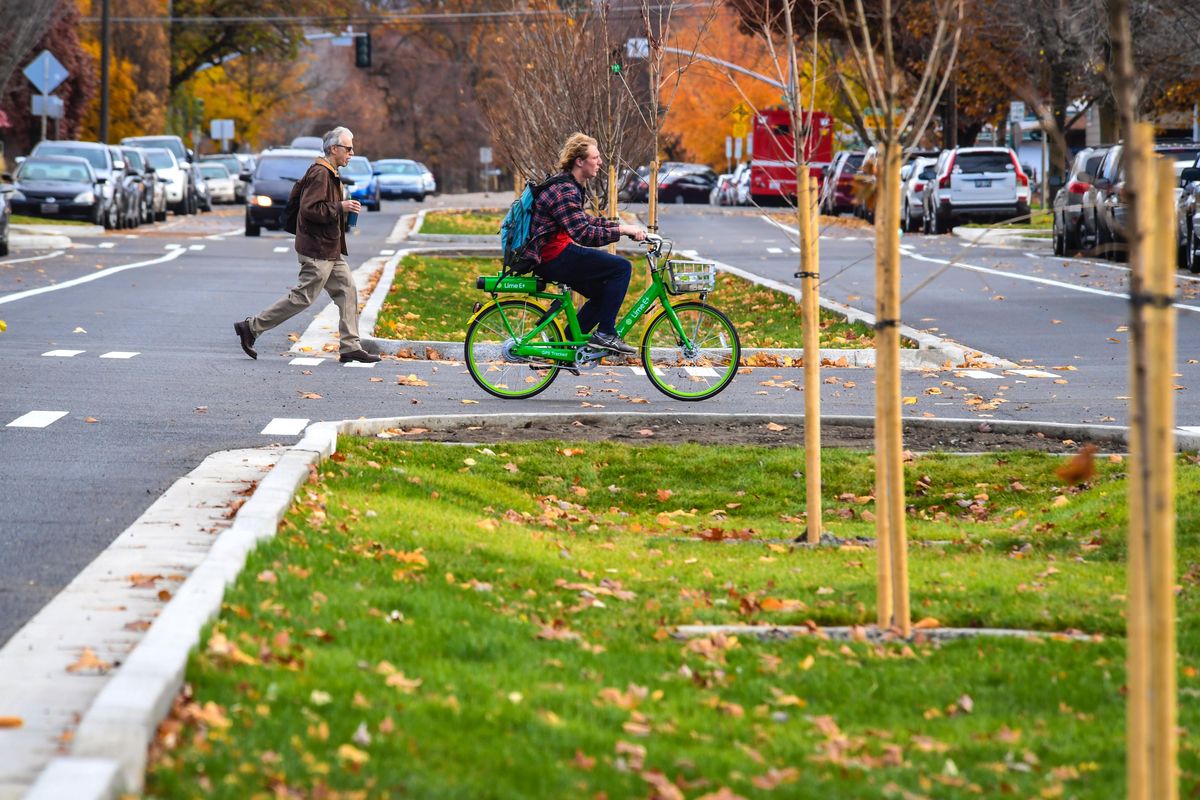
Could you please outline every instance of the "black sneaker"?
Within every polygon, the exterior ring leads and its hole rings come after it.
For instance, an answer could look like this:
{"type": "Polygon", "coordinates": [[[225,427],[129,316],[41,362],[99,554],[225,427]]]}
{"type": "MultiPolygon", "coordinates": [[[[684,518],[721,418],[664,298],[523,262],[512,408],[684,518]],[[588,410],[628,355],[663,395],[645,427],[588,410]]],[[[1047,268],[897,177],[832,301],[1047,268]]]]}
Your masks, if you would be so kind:
{"type": "Polygon", "coordinates": [[[244,320],[234,323],[234,329],[240,340],[241,346],[244,352],[253,359],[257,360],[257,354],[253,347],[254,342],[256,338],[250,328],[248,321],[244,320]]]}
{"type": "Polygon", "coordinates": [[[381,361],[380,356],[369,353],[361,349],[341,354],[339,361],[342,363],[356,362],[363,363],[375,363],[381,361]]]}
{"type": "Polygon", "coordinates": [[[637,352],[635,348],[627,344],[618,336],[614,334],[606,334],[596,331],[591,337],[588,343],[590,347],[600,348],[619,353],[626,354],[634,354],[637,352]]]}

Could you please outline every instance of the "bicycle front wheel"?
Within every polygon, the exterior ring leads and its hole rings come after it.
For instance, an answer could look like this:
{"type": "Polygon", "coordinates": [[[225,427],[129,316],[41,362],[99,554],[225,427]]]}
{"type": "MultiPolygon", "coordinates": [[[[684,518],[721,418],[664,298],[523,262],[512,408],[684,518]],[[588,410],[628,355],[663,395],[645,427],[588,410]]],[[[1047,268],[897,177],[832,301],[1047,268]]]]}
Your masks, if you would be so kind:
{"type": "MultiPolygon", "coordinates": [[[[558,375],[559,366],[551,362],[542,362],[515,355],[511,352],[518,342],[524,342],[546,313],[545,309],[531,301],[510,299],[496,302],[482,310],[473,320],[467,330],[465,344],[465,358],[469,373],[475,382],[488,393],[504,399],[526,398],[534,396],[547,388],[558,375]]],[[[562,341],[563,335],[556,321],[552,321],[534,340],[543,342],[562,341]]]]}
{"type": "Polygon", "coordinates": [[[724,389],[734,377],[740,360],[740,340],[730,320],[721,312],[701,302],[689,301],[676,304],[672,308],[680,326],[678,330],[665,309],[649,325],[642,341],[641,354],[647,376],[656,389],[673,398],[686,401],[703,400],[714,396],[724,389]]]}

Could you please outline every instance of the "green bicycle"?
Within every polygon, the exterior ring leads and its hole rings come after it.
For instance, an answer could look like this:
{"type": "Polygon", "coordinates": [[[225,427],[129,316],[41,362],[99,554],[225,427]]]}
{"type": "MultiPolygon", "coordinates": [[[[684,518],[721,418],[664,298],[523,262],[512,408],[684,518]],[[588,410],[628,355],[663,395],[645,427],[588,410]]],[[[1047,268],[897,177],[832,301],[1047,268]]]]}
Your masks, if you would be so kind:
{"type": "MultiPolygon", "coordinates": [[[[492,302],[477,308],[466,331],[465,358],[470,375],[484,391],[504,399],[529,398],[545,390],[563,369],[576,375],[597,365],[612,352],[588,347],[588,334],[581,331],[570,290],[556,283],[557,290],[548,290],[547,282],[534,276],[500,275],[478,277],[476,287],[492,295],[492,302]],[[523,294],[529,297],[498,299],[501,294],[523,294]]],[[[652,282],[617,324],[617,333],[623,337],[658,302],[662,308],[647,327],[640,345],[641,370],[657,389],[676,400],[697,401],[715,396],[731,382],[740,363],[740,340],[728,317],[704,301],[715,286],[715,268],[710,262],[671,260],[671,242],[653,234],[647,236],[646,260],[652,282]],[[699,293],[699,299],[672,303],[672,295],[699,293]]]]}

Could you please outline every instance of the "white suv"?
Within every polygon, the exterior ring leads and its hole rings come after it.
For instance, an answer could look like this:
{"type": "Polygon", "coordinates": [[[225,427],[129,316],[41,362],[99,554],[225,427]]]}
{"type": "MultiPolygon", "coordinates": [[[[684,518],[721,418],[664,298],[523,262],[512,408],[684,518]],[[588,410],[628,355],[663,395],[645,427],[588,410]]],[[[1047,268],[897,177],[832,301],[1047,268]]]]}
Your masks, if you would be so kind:
{"type": "Polygon", "coordinates": [[[1029,214],[1030,183],[1012,150],[1004,147],[962,147],[941,152],[935,167],[935,176],[925,187],[923,207],[923,225],[926,233],[946,233],[959,221],[1011,219],[1029,214]]]}

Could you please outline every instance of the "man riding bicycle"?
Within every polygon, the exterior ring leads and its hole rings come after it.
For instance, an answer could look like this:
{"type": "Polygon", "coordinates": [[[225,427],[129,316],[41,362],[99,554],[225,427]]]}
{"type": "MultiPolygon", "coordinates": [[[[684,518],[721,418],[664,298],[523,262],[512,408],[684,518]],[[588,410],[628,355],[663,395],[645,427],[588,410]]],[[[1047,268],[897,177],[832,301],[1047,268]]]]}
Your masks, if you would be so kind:
{"type": "Polygon", "coordinates": [[[630,260],[593,248],[616,242],[623,234],[641,242],[647,234],[641,227],[589,216],[584,212],[585,184],[597,176],[603,163],[595,138],[576,132],[568,138],[559,155],[560,177],[539,193],[534,206],[529,243],[522,255],[535,261],[534,274],[542,279],[563,284],[588,299],[577,315],[583,333],[596,329],[588,342],[591,347],[627,354],[637,352],[617,335],[615,322],[630,283],[631,265],[630,260]]]}

